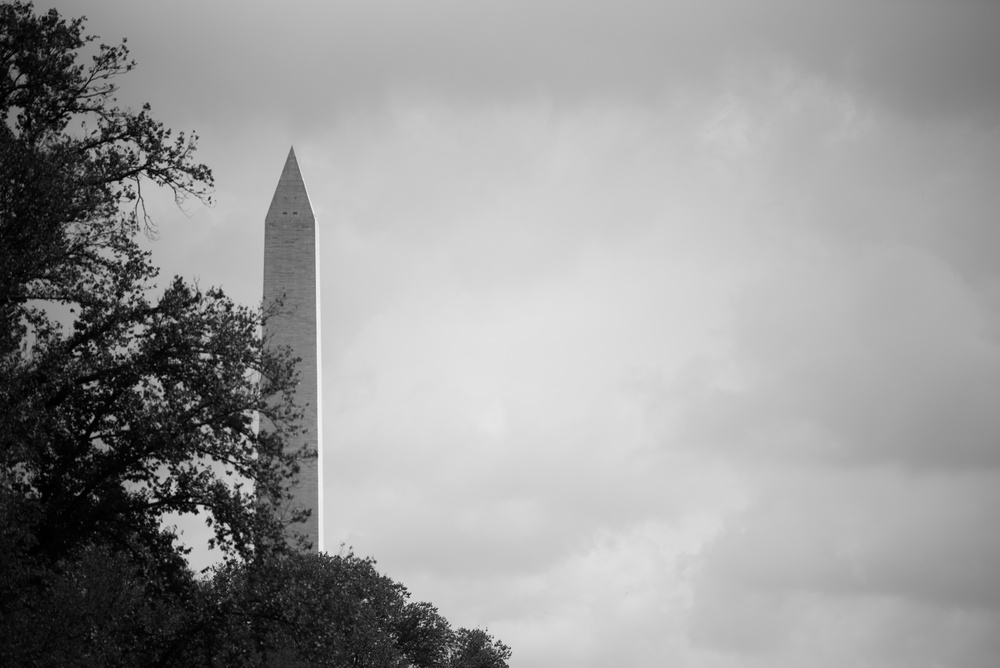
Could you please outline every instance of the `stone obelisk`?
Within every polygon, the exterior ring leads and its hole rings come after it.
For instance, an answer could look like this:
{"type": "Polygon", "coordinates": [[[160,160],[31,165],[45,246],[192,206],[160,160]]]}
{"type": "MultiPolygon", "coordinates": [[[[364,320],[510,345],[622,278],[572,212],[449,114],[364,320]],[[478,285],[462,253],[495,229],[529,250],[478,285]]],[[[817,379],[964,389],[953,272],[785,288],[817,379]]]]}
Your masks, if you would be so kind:
{"type": "Polygon", "coordinates": [[[295,391],[295,401],[303,410],[302,433],[285,443],[286,450],[299,450],[305,443],[318,457],[303,462],[289,507],[293,509],[310,508],[311,514],[305,524],[292,525],[291,529],[305,535],[315,551],[323,551],[322,494],[322,457],[320,323],[318,231],[305,184],[292,148],[287,158],[265,219],[264,298],[266,304],[282,298],[284,305],[281,316],[269,318],[264,333],[272,346],[287,346],[299,359],[299,382],[295,391]]]}

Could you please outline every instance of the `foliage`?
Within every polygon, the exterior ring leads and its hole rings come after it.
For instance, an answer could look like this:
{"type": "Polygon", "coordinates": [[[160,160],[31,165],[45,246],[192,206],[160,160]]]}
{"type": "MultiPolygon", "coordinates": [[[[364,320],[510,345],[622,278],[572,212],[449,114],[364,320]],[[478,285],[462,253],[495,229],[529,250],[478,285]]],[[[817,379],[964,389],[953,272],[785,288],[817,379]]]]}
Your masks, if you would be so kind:
{"type": "Polygon", "coordinates": [[[192,160],[197,136],[174,135],[152,116],[148,104],[138,112],[115,106],[116,78],[134,68],[125,42],[118,46],[99,45],[89,65],[78,62],[95,37],[83,35],[83,19],[63,20],[55,10],[36,16],[31,5],[17,2],[0,5],[0,60],[6,73],[0,79],[0,154],[3,179],[0,183],[0,253],[0,330],[4,335],[0,349],[5,355],[24,338],[34,321],[25,318],[24,303],[37,299],[66,303],[79,302],[109,304],[118,291],[150,275],[149,264],[132,242],[141,211],[144,225],[151,223],[142,205],[141,188],[144,181],[171,188],[179,202],[190,195],[207,201],[213,181],[210,169],[192,160]]]}
{"type": "Polygon", "coordinates": [[[134,69],[125,43],[109,48],[83,32],[83,19],[65,20],[54,10],[37,15],[31,3],[0,2],[0,335],[0,665],[63,666],[309,665],[449,668],[504,665],[509,651],[482,632],[453,631],[431,604],[409,602],[407,589],[377,572],[372,561],[349,556],[293,555],[285,536],[302,514],[280,517],[273,511],[287,495],[304,453],[285,453],[282,443],[297,430],[299,412],[290,397],[296,380],[295,361],[262,338],[263,324],[281,305],[256,310],[235,304],[220,290],[200,288],[176,276],[159,292],[156,269],[136,240],[155,231],[143,204],[142,187],[169,187],[179,203],[189,196],[208,203],[212,185],[211,170],[193,159],[197,137],[165,129],[146,105],[137,111],[116,106],[116,78],[134,69]],[[197,579],[187,566],[184,549],[164,519],[200,513],[215,532],[211,541],[227,558],[207,579],[197,579]],[[272,428],[258,433],[257,420],[269,422],[272,428]]]}
{"type": "Polygon", "coordinates": [[[377,572],[375,560],[348,555],[299,555],[251,565],[227,564],[218,569],[207,589],[214,617],[201,623],[204,634],[190,641],[191,661],[215,665],[240,666],[296,665],[374,668],[506,668],[510,651],[484,631],[461,629],[456,633],[433,605],[425,602],[411,602],[406,587],[377,572]]]}
{"type": "MultiPolygon", "coordinates": [[[[43,633],[22,634],[24,619],[62,638],[80,638],[73,613],[100,621],[103,639],[119,637],[92,605],[94,589],[73,584],[99,575],[96,554],[123,573],[139,573],[128,600],[179,596],[194,584],[181,548],[162,521],[167,514],[205,513],[214,530],[213,543],[231,558],[250,559],[285,547],[282,524],[258,498],[281,498],[297,469],[297,455],[281,452],[284,436],[295,429],[296,412],[287,392],[295,382],[294,363],[285,352],[270,351],[259,333],[267,313],[233,304],[219,289],[202,290],[175,277],[159,296],[154,296],[156,271],[135,237],[151,227],[140,196],[143,183],[170,187],[179,201],[189,195],[206,201],[213,181],[209,169],[193,161],[196,137],[173,133],[153,118],[148,105],[137,111],[116,107],[114,78],[133,69],[125,44],[93,48],[80,19],[65,21],[54,10],[36,16],[30,3],[0,3],[0,231],[0,595],[0,626],[5,652],[57,651],[43,633]],[[257,415],[267,416],[277,428],[259,435],[253,426],[257,415]],[[90,64],[79,63],[84,49],[94,50],[90,64]]],[[[94,649],[108,661],[118,651],[94,649]]]]}
{"type": "Polygon", "coordinates": [[[7,593],[4,623],[0,624],[0,665],[21,666],[123,666],[150,665],[149,658],[162,652],[163,640],[175,624],[179,607],[166,598],[149,596],[145,583],[149,573],[120,554],[103,547],[90,547],[83,549],[51,568],[38,564],[19,563],[32,569],[32,580],[25,584],[32,596],[18,595],[17,591],[7,593]]]}
{"type": "Polygon", "coordinates": [[[94,40],[82,34],[82,19],[66,22],[54,10],[36,17],[30,4],[0,4],[0,57],[7,69],[0,86],[0,268],[0,478],[32,530],[29,551],[55,562],[80,545],[95,539],[128,551],[150,553],[157,561],[178,563],[179,550],[161,521],[166,514],[206,512],[215,532],[213,543],[230,555],[246,558],[263,545],[279,546],[283,526],[257,502],[258,495],[280,497],[297,468],[297,457],[282,453],[281,445],[297,414],[287,392],[295,381],[293,360],[269,350],[259,334],[265,313],[233,304],[219,289],[202,290],[175,277],[159,297],[151,297],[157,272],[134,238],[146,223],[140,190],[144,182],[170,187],[177,197],[207,198],[212,172],[192,159],[196,138],[173,134],[151,116],[148,105],[138,112],[114,106],[115,77],[132,69],[125,44],[99,47],[89,65],[77,64],[78,52],[94,40]],[[257,415],[267,416],[278,428],[258,435],[253,425],[257,415]]]}
{"type": "Polygon", "coordinates": [[[482,629],[460,629],[454,639],[451,658],[447,668],[507,668],[507,661],[511,655],[510,648],[482,629]]]}

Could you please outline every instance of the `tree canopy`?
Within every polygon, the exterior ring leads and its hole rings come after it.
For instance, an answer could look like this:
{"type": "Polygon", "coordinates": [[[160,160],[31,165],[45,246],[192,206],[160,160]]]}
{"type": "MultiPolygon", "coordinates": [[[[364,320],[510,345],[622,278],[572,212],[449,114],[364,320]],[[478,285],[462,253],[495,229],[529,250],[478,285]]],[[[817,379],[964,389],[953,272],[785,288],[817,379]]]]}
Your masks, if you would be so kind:
{"type": "Polygon", "coordinates": [[[126,45],[92,47],[93,38],[82,34],[82,19],[66,21],[53,10],[36,17],[30,4],[0,4],[0,55],[7,73],[0,83],[0,317],[0,449],[4,489],[16,499],[31,536],[30,551],[56,560],[74,547],[95,538],[166,561],[178,555],[178,546],[160,520],[169,513],[205,513],[215,532],[213,543],[228,554],[246,558],[260,545],[276,544],[283,527],[257,504],[258,495],[281,496],[296,468],[296,458],[281,452],[282,439],[295,425],[296,411],[286,392],[295,382],[294,363],[285,352],[269,350],[259,333],[266,312],[233,304],[219,289],[202,290],[176,276],[156,295],[157,271],[135,237],[150,226],[140,191],[147,184],[169,187],[177,197],[207,200],[212,184],[211,170],[193,160],[196,136],[173,133],[152,117],[148,105],[137,111],[115,106],[116,77],[133,69],[126,45]],[[253,428],[258,415],[266,415],[278,428],[260,433],[253,428]],[[94,52],[88,65],[77,63],[86,48],[94,52]]]}
{"type": "Polygon", "coordinates": [[[407,587],[377,572],[375,560],[357,557],[351,552],[341,555],[299,555],[249,566],[230,564],[217,570],[208,594],[217,617],[205,624],[214,631],[200,639],[203,644],[192,652],[207,651],[214,660],[225,660],[240,665],[356,666],[366,668],[506,668],[510,650],[483,630],[453,629],[432,604],[411,601],[407,587]]]}
{"type": "Polygon", "coordinates": [[[291,397],[296,380],[295,361],[287,350],[273,349],[262,335],[264,322],[282,306],[247,307],[234,303],[219,288],[204,289],[177,276],[158,286],[158,271],[137,240],[155,230],[143,198],[143,188],[169,188],[179,203],[188,198],[210,203],[212,171],[194,159],[197,136],[168,130],[147,105],[135,110],[116,104],[117,79],[135,68],[125,42],[108,47],[84,32],[84,22],[17,1],[0,4],[0,339],[0,665],[274,665],[504,667],[510,650],[483,631],[453,630],[429,603],[410,603],[405,587],[376,572],[373,561],[354,557],[294,554],[286,538],[302,514],[279,518],[273,510],[286,498],[304,452],[285,452],[283,444],[298,428],[299,411],[291,397]],[[214,532],[210,544],[226,557],[207,577],[197,578],[186,564],[187,549],[164,518],[187,514],[202,516],[214,532]],[[259,420],[267,420],[273,428],[257,430],[259,420]]]}

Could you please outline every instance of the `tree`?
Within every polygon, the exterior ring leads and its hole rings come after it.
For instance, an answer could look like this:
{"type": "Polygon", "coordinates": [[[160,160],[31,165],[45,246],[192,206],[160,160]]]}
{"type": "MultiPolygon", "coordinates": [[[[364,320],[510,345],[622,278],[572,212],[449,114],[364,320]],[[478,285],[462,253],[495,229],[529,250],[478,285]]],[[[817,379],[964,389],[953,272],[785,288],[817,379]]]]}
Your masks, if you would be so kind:
{"type": "Polygon", "coordinates": [[[37,569],[36,574],[44,575],[45,587],[31,587],[31,596],[9,594],[3,607],[6,617],[0,627],[0,664],[12,666],[124,666],[151,665],[150,658],[161,654],[162,641],[178,616],[176,610],[158,597],[150,597],[146,590],[144,573],[121,554],[102,547],[90,546],[76,553],[73,558],[46,572],[37,569]]]}
{"type": "Polygon", "coordinates": [[[405,587],[376,572],[374,561],[349,556],[290,555],[286,523],[303,519],[276,515],[306,453],[285,453],[284,441],[297,430],[298,411],[291,398],[296,381],[295,362],[287,350],[273,350],[262,337],[264,322],[282,307],[251,308],[234,304],[220,289],[203,289],[176,276],[159,291],[156,271],[136,236],[155,232],[142,197],[143,187],[167,187],[181,203],[186,197],[209,202],[212,172],[193,158],[197,137],[167,130],[146,105],[137,111],[115,105],[116,79],[134,69],[125,42],[109,48],[83,32],[83,19],[64,20],[54,9],[37,15],[30,2],[0,3],[0,271],[0,665],[163,666],[216,665],[310,665],[436,668],[506,663],[456,664],[495,646],[456,635],[431,604],[410,602],[405,587]],[[206,580],[193,576],[173,530],[163,524],[167,514],[203,514],[215,533],[211,541],[227,557],[206,580]],[[257,420],[266,420],[271,428],[258,433],[257,420]]]}
{"type": "Polygon", "coordinates": [[[95,38],[83,32],[83,19],[64,20],[54,9],[37,16],[31,3],[0,3],[0,229],[0,504],[0,547],[5,558],[0,584],[11,588],[32,580],[89,546],[103,546],[153,575],[149,587],[185,587],[191,578],[175,535],[162,524],[166,514],[203,514],[214,530],[213,544],[231,558],[252,559],[264,552],[285,550],[284,527],[260,498],[281,499],[294,478],[301,453],[283,453],[284,438],[296,429],[297,411],[290,397],[295,381],[294,361],[286,351],[272,351],[261,337],[262,323],[273,311],[236,305],[219,289],[204,290],[177,277],[156,295],[157,270],[137,242],[137,235],[155,230],[141,198],[144,186],[170,187],[178,203],[189,197],[210,202],[212,171],[193,160],[197,136],[174,133],[153,117],[148,104],[137,111],[116,106],[117,78],[134,69],[126,44],[95,46],[95,38]],[[266,417],[276,428],[258,434],[254,426],[258,415],[266,417]],[[12,564],[32,564],[19,572],[12,564]]]}
{"type": "Polygon", "coordinates": [[[450,660],[446,668],[507,668],[507,661],[511,655],[510,648],[482,629],[470,629],[461,628],[455,635],[452,647],[450,660]]]}
{"type": "Polygon", "coordinates": [[[211,604],[205,608],[210,616],[198,623],[199,633],[187,641],[188,662],[229,666],[319,666],[375,668],[505,668],[511,651],[484,631],[461,629],[455,634],[446,619],[428,602],[412,602],[405,586],[376,571],[376,561],[349,553],[343,555],[299,554],[276,560],[246,565],[231,563],[217,569],[207,589],[211,604]]]}

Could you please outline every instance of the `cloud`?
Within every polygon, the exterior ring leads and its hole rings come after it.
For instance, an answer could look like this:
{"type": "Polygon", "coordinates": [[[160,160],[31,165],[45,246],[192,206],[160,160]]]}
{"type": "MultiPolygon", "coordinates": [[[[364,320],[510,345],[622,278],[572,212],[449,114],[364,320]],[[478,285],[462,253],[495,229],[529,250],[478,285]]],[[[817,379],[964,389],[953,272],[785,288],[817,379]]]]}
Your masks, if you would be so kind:
{"type": "Polygon", "coordinates": [[[689,621],[694,646],[745,658],[757,655],[775,665],[798,665],[805,652],[812,652],[821,665],[835,665],[837,661],[877,660],[880,665],[986,665],[995,642],[988,634],[1000,618],[1000,593],[989,574],[1000,546],[987,529],[997,509],[996,473],[968,474],[958,479],[947,476],[912,476],[891,467],[826,471],[778,467],[757,478],[758,490],[752,507],[722,536],[704,550],[705,558],[692,586],[694,603],[689,621]]]}
{"type": "Polygon", "coordinates": [[[211,3],[180,2],[158,9],[133,4],[94,0],[88,9],[93,30],[111,42],[128,35],[146,74],[145,92],[159,107],[182,110],[188,118],[212,119],[214,131],[227,133],[249,121],[282,117],[288,129],[321,128],[345,110],[372,110],[383,104],[386,94],[400,89],[430,91],[437,96],[480,103],[519,98],[543,91],[570,102],[596,98],[647,100],[663,91],[717,83],[733,66],[752,62],[791,62],[909,117],[932,118],[958,114],[985,119],[997,103],[996,45],[993,28],[999,19],[996,5],[972,0],[942,6],[934,2],[829,3],[776,0],[749,5],[731,1],[661,3],[648,0],[628,0],[618,3],[550,1],[540,2],[468,3],[449,0],[414,2],[369,2],[211,3]]]}
{"type": "Polygon", "coordinates": [[[788,2],[461,3],[441,1],[163,7],[94,1],[90,25],[107,39],[128,34],[142,65],[125,96],[150,100],[172,126],[197,126],[219,182],[218,207],[185,218],[165,206],[154,257],[169,270],[225,284],[248,301],[259,299],[261,222],[289,143],[294,142],[322,229],[328,547],[345,540],[460,625],[487,625],[514,648],[518,666],[989,666],[998,652],[996,564],[998,358],[998,159],[995,4],[966,2],[796,3],[788,2]]]}
{"type": "MultiPolygon", "coordinates": [[[[411,97],[331,138],[332,154],[357,169],[333,168],[343,179],[329,282],[358,316],[333,353],[337,477],[330,482],[340,535],[383,556],[384,564],[449,607],[469,611],[527,648],[534,666],[557,660],[600,666],[626,636],[637,666],[682,658],[692,665],[721,665],[754,655],[796,666],[810,642],[834,661],[921,656],[919,650],[891,651],[897,636],[939,620],[966,619],[930,657],[977,665],[962,643],[974,642],[984,656],[997,592],[980,585],[998,547],[977,532],[997,510],[992,473],[974,473],[994,465],[995,321],[989,272],[960,262],[971,242],[950,236],[955,220],[927,212],[935,190],[903,192],[970,169],[956,149],[968,140],[960,133],[921,139],[897,128],[843,88],[781,68],[709,94],[647,107],[603,103],[564,109],[544,101],[473,113],[411,97]],[[838,194],[857,197],[865,218],[842,220],[838,194]],[[611,572],[644,589],[640,597],[611,589],[611,572]],[[903,158],[932,151],[950,157],[933,168],[903,158]],[[596,640],[553,650],[570,628],[596,640]],[[821,628],[833,619],[850,640],[840,648],[821,628]],[[658,624],[670,629],[651,645],[638,640],[658,624]],[[864,187],[866,174],[888,185],[864,187]]],[[[976,216],[992,195],[975,187],[963,209],[976,216]]]]}
{"type": "Polygon", "coordinates": [[[737,307],[739,324],[737,357],[741,360],[741,388],[709,391],[697,400],[686,385],[675,390],[693,399],[691,432],[715,432],[719,443],[746,448],[755,456],[772,453],[856,464],[891,463],[919,469],[996,466],[998,454],[994,437],[999,426],[993,406],[1000,392],[994,310],[941,259],[905,246],[843,258],[829,258],[796,268],[784,267],[747,290],[737,307]]]}

